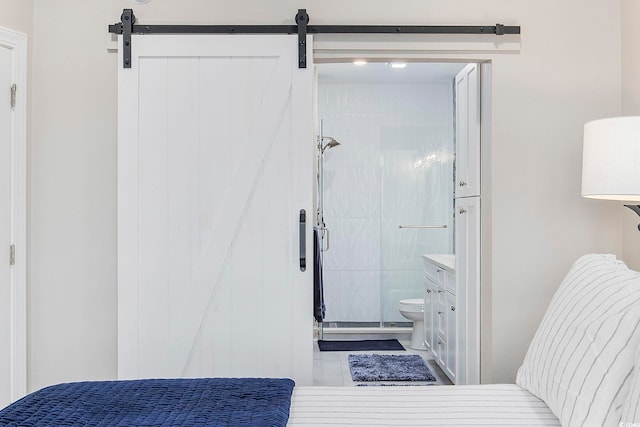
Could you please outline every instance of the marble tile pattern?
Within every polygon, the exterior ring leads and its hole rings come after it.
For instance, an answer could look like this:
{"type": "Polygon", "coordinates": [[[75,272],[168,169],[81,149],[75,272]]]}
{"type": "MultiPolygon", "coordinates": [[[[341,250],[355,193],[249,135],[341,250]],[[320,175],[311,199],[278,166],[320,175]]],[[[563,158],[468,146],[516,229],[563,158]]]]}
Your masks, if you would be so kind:
{"type": "Polygon", "coordinates": [[[334,83],[320,82],[318,88],[318,118],[322,120],[324,135],[336,138],[342,145],[326,151],[324,158],[324,202],[325,222],[330,231],[330,250],[324,253],[324,290],[328,321],[406,321],[397,310],[399,299],[423,297],[421,253],[453,253],[453,165],[454,161],[453,100],[453,86],[447,83],[419,84],[334,83]],[[447,225],[447,229],[399,229],[398,225],[447,225]]]}

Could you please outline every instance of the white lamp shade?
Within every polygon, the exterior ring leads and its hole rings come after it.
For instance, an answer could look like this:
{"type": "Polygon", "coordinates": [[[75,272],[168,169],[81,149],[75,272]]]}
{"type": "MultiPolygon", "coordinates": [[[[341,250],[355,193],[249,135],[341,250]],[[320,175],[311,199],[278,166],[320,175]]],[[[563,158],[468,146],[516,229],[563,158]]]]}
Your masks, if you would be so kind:
{"type": "Polygon", "coordinates": [[[582,178],[582,196],[587,198],[640,202],[640,116],[602,119],[586,123],[584,127],[583,161],[582,178]]]}

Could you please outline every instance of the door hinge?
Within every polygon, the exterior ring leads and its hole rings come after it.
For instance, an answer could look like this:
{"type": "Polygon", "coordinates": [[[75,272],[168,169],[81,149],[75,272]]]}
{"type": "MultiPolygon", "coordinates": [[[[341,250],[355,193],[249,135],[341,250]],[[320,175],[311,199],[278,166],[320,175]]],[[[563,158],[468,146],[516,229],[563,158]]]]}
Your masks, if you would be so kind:
{"type": "Polygon", "coordinates": [[[13,84],[11,87],[11,95],[10,102],[11,108],[15,108],[16,104],[16,96],[17,88],[16,84],[13,84]]]}
{"type": "Polygon", "coordinates": [[[15,265],[15,244],[11,244],[10,246],[10,250],[9,261],[10,265],[15,265]]]}

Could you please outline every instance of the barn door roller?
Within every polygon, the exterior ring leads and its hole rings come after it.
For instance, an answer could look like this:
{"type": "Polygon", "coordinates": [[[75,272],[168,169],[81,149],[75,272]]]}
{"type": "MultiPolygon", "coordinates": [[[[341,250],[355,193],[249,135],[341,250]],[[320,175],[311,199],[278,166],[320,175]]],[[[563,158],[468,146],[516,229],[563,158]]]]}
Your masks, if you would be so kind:
{"type": "Polygon", "coordinates": [[[110,33],[123,35],[123,68],[131,68],[131,34],[298,34],[299,68],[306,68],[307,63],[306,52],[306,34],[484,34],[489,35],[520,34],[520,26],[507,26],[500,24],[489,26],[406,26],[376,25],[372,26],[362,25],[309,25],[309,16],[305,9],[299,9],[295,17],[295,25],[142,25],[136,24],[136,19],[132,9],[124,9],[120,22],[109,26],[110,33]]]}

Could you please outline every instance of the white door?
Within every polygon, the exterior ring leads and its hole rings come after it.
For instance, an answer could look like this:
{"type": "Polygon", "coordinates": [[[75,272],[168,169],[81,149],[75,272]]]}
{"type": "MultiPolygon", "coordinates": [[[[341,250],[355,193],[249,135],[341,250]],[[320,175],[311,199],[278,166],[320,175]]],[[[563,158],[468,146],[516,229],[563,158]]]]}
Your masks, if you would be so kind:
{"type": "Polygon", "coordinates": [[[445,292],[446,303],[444,308],[447,319],[446,340],[447,348],[445,364],[446,370],[448,376],[454,384],[459,384],[456,377],[458,372],[457,363],[458,350],[457,341],[457,331],[456,308],[456,296],[455,296],[449,292],[445,292]]]}
{"type": "Polygon", "coordinates": [[[456,198],[480,195],[480,85],[478,64],[469,64],[455,77],[456,125],[456,187],[455,194],[456,198]]]}
{"type": "Polygon", "coordinates": [[[313,67],[309,48],[307,69],[298,69],[297,35],[182,35],[132,36],[132,68],[124,69],[119,63],[118,198],[118,369],[120,378],[230,376],[292,377],[300,385],[311,384],[312,350],[312,173],[314,138],[312,107],[313,67]],[[300,209],[306,210],[306,271],[300,271],[300,209]]]}
{"type": "Polygon", "coordinates": [[[457,328],[458,374],[459,384],[480,384],[480,210],[481,202],[480,197],[455,198],[455,245],[459,249],[456,253],[456,278],[458,285],[456,297],[457,328]]]}
{"type": "Polygon", "coordinates": [[[0,45],[0,301],[1,305],[0,312],[0,409],[11,401],[11,331],[12,325],[11,318],[12,306],[11,308],[12,267],[9,262],[10,256],[9,248],[12,243],[12,231],[11,210],[12,206],[11,193],[11,173],[12,169],[11,158],[11,112],[10,97],[13,80],[12,72],[13,66],[12,51],[0,45]]]}
{"type": "Polygon", "coordinates": [[[25,94],[26,80],[26,35],[0,27],[0,408],[26,395],[26,251],[25,247],[26,233],[26,98],[25,94]]]}
{"type": "Polygon", "coordinates": [[[435,303],[437,296],[437,285],[435,284],[429,279],[425,277],[424,312],[424,342],[427,352],[435,351],[434,346],[434,334],[435,330],[434,325],[434,312],[436,303],[435,303]]]}

